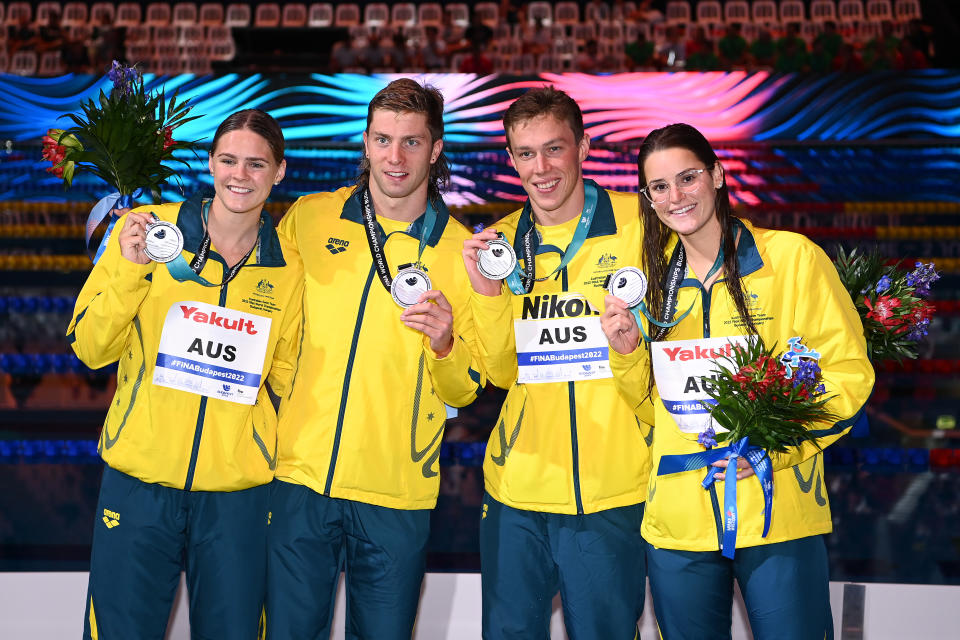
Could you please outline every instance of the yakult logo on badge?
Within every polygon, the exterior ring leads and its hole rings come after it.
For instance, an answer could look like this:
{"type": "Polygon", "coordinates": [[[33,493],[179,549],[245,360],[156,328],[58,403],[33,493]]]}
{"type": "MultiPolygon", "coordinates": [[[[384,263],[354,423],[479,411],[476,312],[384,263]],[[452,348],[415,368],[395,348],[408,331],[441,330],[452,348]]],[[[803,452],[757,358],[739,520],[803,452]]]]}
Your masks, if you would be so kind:
{"type": "Polygon", "coordinates": [[[734,346],[728,343],[725,346],[718,349],[696,346],[692,349],[685,349],[681,347],[672,348],[664,347],[663,351],[668,357],[670,362],[709,359],[711,360],[723,357],[732,357],[734,346]]]}
{"type": "Polygon", "coordinates": [[[188,319],[201,324],[209,324],[229,330],[234,330],[240,332],[246,331],[247,334],[254,335],[258,333],[253,321],[248,319],[230,319],[225,316],[214,311],[208,314],[200,311],[195,307],[190,307],[183,305],[178,305],[183,314],[183,319],[188,319]]]}

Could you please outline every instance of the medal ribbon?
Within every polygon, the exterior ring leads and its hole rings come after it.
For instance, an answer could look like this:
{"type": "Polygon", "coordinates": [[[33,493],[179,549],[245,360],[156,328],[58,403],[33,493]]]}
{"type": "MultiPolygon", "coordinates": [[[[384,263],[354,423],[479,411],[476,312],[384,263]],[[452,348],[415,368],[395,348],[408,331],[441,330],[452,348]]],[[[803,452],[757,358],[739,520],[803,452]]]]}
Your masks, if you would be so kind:
{"type": "MultiPolygon", "coordinates": [[[[696,300],[691,303],[690,307],[674,321],[669,321],[675,312],[677,307],[680,285],[686,273],[686,256],[682,243],[678,240],[668,268],[668,273],[663,286],[665,294],[660,320],[653,318],[644,301],[629,309],[635,318],[644,341],[649,342],[661,339],[668,329],[680,323],[692,310],[696,300]],[[651,323],[659,328],[655,331],[651,331],[654,337],[648,336],[644,328],[643,317],[651,323]]],[[[721,246],[716,259],[711,268],[703,279],[704,282],[708,280],[722,267],[724,255],[721,246]]]]}
{"type": "Polygon", "coordinates": [[[668,455],[661,457],[657,473],[659,476],[705,468],[709,471],[701,484],[707,490],[717,481],[714,474],[720,472],[711,466],[713,462],[724,459],[729,460],[724,479],[723,530],[721,548],[723,556],[733,560],[735,554],[738,517],[736,483],[737,485],[737,457],[743,457],[748,461],[761,485],[764,502],[764,524],[762,537],[766,537],[769,531],[772,509],[773,483],[773,472],[770,458],[762,448],[750,445],[746,437],[730,445],[692,454],[668,455]]]}
{"type": "MultiPolygon", "coordinates": [[[[393,280],[384,253],[384,249],[388,235],[381,244],[379,235],[382,230],[377,222],[371,200],[369,189],[364,189],[362,196],[362,215],[367,238],[371,254],[379,277],[386,290],[390,293],[393,280]]],[[[438,214],[432,203],[428,200],[423,219],[423,224],[420,235],[417,259],[418,265],[428,239],[431,236],[437,220],[438,214]]]]}
{"type": "MultiPolygon", "coordinates": [[[[207,261],[211,244],[211,240],[208,232],[207,225],[211,200],[205,200],[201,206],[202,216],[204,224],[204,234],[189,266],[182,254],[166,264],[168,271],[173,278],[179,282],[190,281],[196,282],[206,287],[217,287],[224,286],[234,279],[239,271],[243,267],[255,250],[259,250],[260,242],[259,238],[241,260],[227,271],[225,278],[219,283],[211,283],[200,275],[207,261]]],[[[156,220],[156,215],[151,213],[156,220]]]]}
{"type": "Polygon", "coordinates": [[[504,279],[513,293],[517,295],[529,294],[532,289],[534,282],[548,279],[566,267],[570,262],[584,243],[587,237],[595,215],[598,198],[597,186],[589,182],[584,182],[585,203],[572,239],[564,252],[559,265],[549,274],[541,278],[535,278],[535,256],[537,247],[533,246],[536,230],[532,218],[532,208],[528,200],[520,217],[526,216],[530,223],[530,227],[522,238],[522,247],[525,267],[522,271],[518,263],[513,272],[504,279]]]}

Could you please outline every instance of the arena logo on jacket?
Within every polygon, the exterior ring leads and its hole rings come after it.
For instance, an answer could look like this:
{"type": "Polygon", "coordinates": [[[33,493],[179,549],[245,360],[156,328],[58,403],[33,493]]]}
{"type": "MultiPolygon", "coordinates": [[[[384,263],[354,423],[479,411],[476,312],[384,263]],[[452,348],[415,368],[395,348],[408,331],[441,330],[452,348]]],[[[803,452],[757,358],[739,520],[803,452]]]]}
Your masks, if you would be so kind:
{"type": "Polygon", "coordinates": [[[519,296],[513,298],[515,336],[518,364],[518,383],[541,383],[588,380],[613,377],[609,365],[609,347],[600,325],[600,311],[578,292],[519,296]]]}

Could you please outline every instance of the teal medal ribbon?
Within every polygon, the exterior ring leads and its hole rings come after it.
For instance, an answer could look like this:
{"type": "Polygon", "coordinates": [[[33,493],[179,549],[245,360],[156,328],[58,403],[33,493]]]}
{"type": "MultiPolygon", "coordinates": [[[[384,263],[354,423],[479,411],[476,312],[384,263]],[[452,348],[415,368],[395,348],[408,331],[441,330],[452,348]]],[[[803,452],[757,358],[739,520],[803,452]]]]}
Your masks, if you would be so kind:
{"type": "Polygon", "coordinates": [[[505,281],[512,292],[517,295],[524,295],[530,293],[535,282],[545,280],[564,269],[570,262],[584,243],[589,233],[596,210],[598,199],[597,187],[592,183],[584,182],[585,203],[572,239],[563,254],[559,265],[549,274],[541,278],[535,278],[535,256],[537,251],[536,228],[533,219],[532,209],[528,198],[521,215],[521,220],[525,216],[531,225],[521,239],[522,252],[524,260],[524,267],[522,271],[518,263],[513,272],[506,277],[505,281]]]}
{"type": "MultiPolygon", "coordinates": [[[[192,261],[189,265],[181,254],[166,264],[169,273],[177,282],[192,281],[207,287],[220,287],[229,283],[237,274],[260,244],[259,237],[252,247],[240,261],[228,270],[222,282],[211,282],[199,275],[202,271],[207,261],[211,244],[211,240],[207,229],[207,225],[211,200],[204,200],[201,209],[204,226],[204,233],[197,250],[192,261]]],[[[156,215],[151,213],[156,220],[156,215]]]]}
{"type": "MultiPolygon", "coordinates": [[[[678,241],[668,267],[668,274],[663,286],[665,296],[660,320],[653,318],[643,300],[636,306],[630,309],[635,318],[644,341],[651,342],[661,339],[666,333],[667,329],[677,325],[691,312],[697,300],[691,303],[690,307],[675,320],[669,321],[676,310],[680,286],[686,273],[686,257],[682,242],[678,241]],[[657,327],[657,331],[651,330],[652,338],[644,329],[644,318],[657,327]]],[[[721,246],[717,256],[711,268],[703,279],[704,283],[723,267],[724,252],[721,246]]]]}
{"type": "MultiPolygon", "coordinates": [[[[382,283],[388,292],[390,292],[393,280],[384,253],[384,248],[387,240],[393,233],[385,236],[381,243],[380,236],[384,232],[376,220],[370,196],[369,189],[364,189],[362,196],[362,216],[369,246],[375,267],[382,283]]],[[[419,265],[422,254],[437,222],[438,214],[432,203],[428,200],[422,223],[416,264],[419,265]]],[[[401,265],[401,270],[412,265],[401,265]]],[[[397,233],[406,233],[410,236],[409,232],[393,232],[397,233]]],[[[415,221],[411,228],[416,225],[415,221]]]]}

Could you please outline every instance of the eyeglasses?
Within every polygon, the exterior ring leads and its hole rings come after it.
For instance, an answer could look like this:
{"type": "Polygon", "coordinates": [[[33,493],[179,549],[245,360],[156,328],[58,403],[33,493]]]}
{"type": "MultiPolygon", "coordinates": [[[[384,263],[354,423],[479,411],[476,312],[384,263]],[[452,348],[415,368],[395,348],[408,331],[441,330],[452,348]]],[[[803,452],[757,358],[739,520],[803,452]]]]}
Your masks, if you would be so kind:
{"type": "MultiPolygon", "coordinates": [[[[689,169],[678,174],[675,179],[674,183],[678,189],[684,193],[688,194],[696,192],[699,188],[701,184],[700,175],[711,168],[709,167],[701,169],[689,169]]],[[[660,204],[668,200],[670,193],[670,186],[668,182],[664,180],[658,180],[648,184],[639,190],[651,203],[660,204]]]]}

